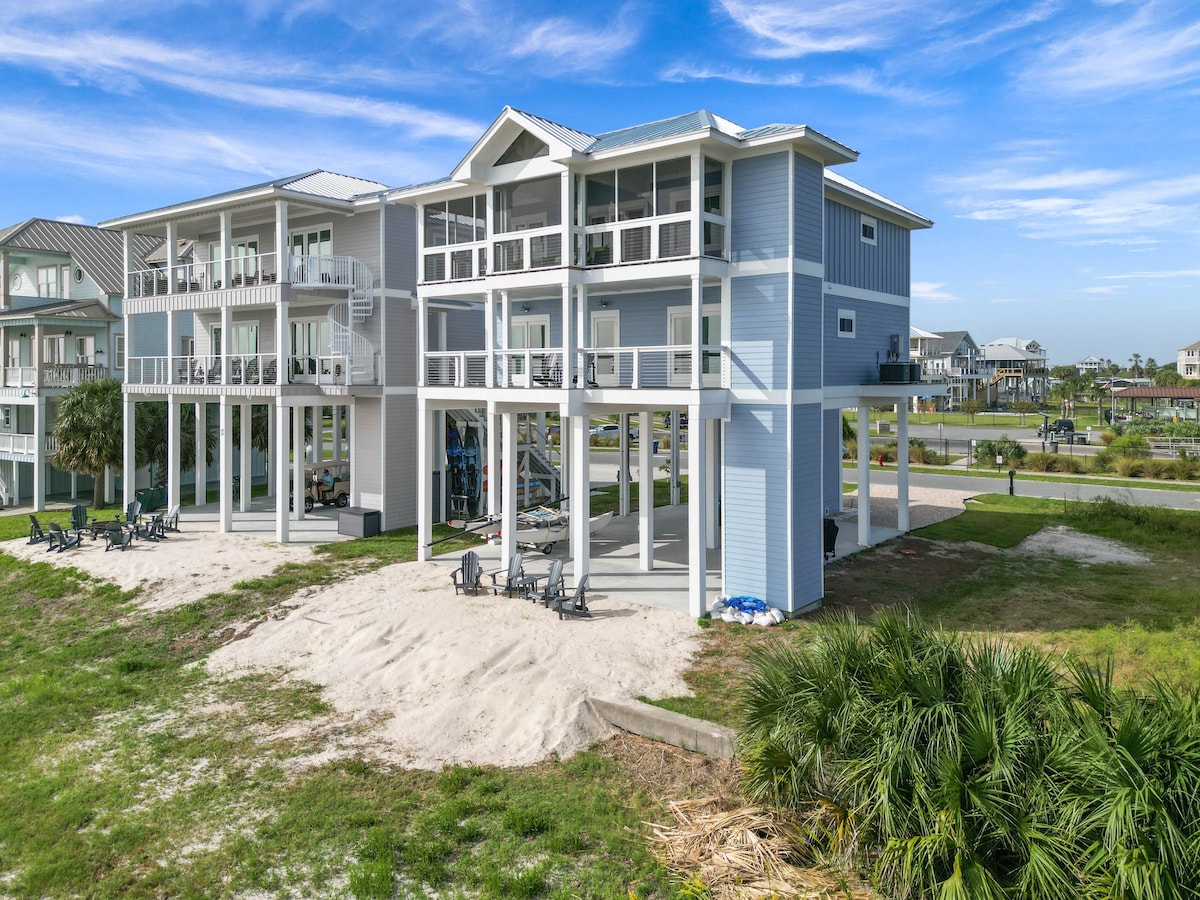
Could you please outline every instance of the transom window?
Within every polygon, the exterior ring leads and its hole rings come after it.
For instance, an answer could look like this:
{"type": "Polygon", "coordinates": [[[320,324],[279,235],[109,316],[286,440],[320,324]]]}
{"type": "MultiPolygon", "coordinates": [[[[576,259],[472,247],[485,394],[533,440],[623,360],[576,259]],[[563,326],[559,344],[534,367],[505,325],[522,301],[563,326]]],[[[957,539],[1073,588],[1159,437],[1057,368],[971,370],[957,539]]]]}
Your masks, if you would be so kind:
{"type": "Polygon", "coordinates": [[[494,165],[498,166],[548,156],[549,149],[547,144],[526,131],[523,131],[497,160],[494,165]]]}

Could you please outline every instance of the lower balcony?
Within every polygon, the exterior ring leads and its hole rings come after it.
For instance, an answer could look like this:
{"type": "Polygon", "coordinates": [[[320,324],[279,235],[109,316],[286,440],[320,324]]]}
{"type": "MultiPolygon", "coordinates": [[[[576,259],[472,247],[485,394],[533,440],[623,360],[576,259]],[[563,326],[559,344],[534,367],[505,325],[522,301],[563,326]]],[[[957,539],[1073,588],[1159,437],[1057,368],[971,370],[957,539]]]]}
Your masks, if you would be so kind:
{"type": "MultiPolygon", "coordinates": [[[[460,387],[488,387],[488,372],[492,372],[491,387],[528,389],[574,387],[628,389],[690,388],[692,384],[692,348],[669,345],[594,349],[580,352],[575,375],[572,384],[563,385],[563,350],[544,348],[518,350],[430,352],[425,354],[424,381],[425,386],[460,387]]],[[[729,386],[729,349],[719,346],[705,346],[701,348],[702,368],[701,387],[720,388],[729,386]]]]}
{"type": "Polygon", "coordinates": [[[285,357],[281,369],[277,353],[259,354],[234,354],[219,356],[161,357],[131,357],[126,364],[126,384],[159,386],[200,385],[266,386],[294,384],[308,384],[320,386],[339,386],[374,383],[373,371],[365,374],[352,366],[352,357],[344,355],[298,355],[285,357]]]}
{"type": "Polygon", "coordinates": [[[21,367],[13,366],[5,367],[3,377],[3,386],[10,388],[70,388],[85,383],[96,381],[111,376],[106,366],[86,363],[71,364],[45,363],[40,368],[40,383],[38,377],[38,367],[26,366],[21,367]]]}

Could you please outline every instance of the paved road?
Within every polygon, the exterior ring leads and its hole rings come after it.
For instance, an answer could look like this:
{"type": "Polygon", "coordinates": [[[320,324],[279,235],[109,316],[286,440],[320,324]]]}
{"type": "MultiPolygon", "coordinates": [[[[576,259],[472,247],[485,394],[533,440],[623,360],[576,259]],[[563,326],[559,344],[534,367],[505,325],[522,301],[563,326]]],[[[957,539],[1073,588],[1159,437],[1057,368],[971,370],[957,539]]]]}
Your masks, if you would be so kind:
{"type": "MultiPolygon", "coordinates": [[[[1015,494],[1019,496],[1086,501],[1106,496],[1136,505],[1153,506],[1193,510],[1200,509],[1200,492],[1176,491],[1120,487],[1101,484],[1088,484],[1024,480],[1019,472],[1015,480],[1015,494]]],[[[910,472],[910,484],[915,487],[942,489],[962,489],[969,493],[1007,493],[1008,480],[957,475],[938,475],[910,472]]],[[[871,478],[874,483],[895,485],[896,473],[893,468],[879,469],[872,467],[871,478]]],[[[843,469],[843,480],[856,484],[857,474],[855,469],[843,469]]]]}

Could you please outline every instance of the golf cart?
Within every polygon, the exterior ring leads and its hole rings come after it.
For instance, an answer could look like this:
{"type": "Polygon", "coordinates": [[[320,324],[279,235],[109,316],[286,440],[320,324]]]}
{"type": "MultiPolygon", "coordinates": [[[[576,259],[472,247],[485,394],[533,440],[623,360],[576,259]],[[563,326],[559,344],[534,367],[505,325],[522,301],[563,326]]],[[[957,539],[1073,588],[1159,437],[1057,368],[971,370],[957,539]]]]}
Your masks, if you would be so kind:
{"type": "Polygon", "coordinates": [[[345,462],[327,462],[322,464],[305,466],[305,477],[304,512],[311,512],[315,505],[319,503],[324,506],[334,505],[343,508],[349,506],[350,476],[350,465],[345,462]],[[325,472],[329,472],[330,480],[325,477],[325,472]]]}

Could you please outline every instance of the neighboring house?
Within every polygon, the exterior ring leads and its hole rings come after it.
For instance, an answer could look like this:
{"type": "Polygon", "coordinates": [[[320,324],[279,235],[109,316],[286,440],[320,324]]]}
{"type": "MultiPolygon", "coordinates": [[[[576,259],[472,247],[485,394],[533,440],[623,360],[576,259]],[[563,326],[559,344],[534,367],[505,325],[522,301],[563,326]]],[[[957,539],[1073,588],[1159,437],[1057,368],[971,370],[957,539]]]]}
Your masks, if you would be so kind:
{"type": "Polygon", "coordinates": [[[1046,350],[1036,340],[1006,337],[980,345],[979,350],[980,365],[985,376],[985,399],[997,403],[1010,403],[1018,401],[1044,402],[1047,398],[1049,377],[1046,350]]]}
{"type": "Polygon", "coordinates": [[[926,405],[933,409],[953,410],[966,401],[984,397],[981,383],[983,376],[978,363],[979,347],[967,331],[928,332],[913,326],[910,330],[910,359],[921,365],[922,379],[927,382],[946,385],[947,393],[944,397],[932,398],[926,405]]]}
{"type": "Polygon", "coordinates": [[[1189,379],[1200,379],[1200,341],[1179,349],[1177,356],[1177,372],[1183,377],[1189,379]]]}
{"type": "MultiPolygon", "coordinates": [[[[823,596],[823,518],[842,507],[842,409],[857,408],[860,428],[858,542],[871,543],[867,420],[871,405],[899,406],[899,439],[907,441],[907,400],[930,392],[908,362],[910,233],[932,222],[828,170],[858,154],[804,125],[773,125],[747,130],[706,110],[595,136],[507,107],[444,181],[396,190],[389,197],[416,206],[421,225],[419,306],[418,548],[427,558],[440,489],[442,422],[468,411],[468,426],[487,451],[486,511],[501,514],[502,556],[515,550],[516,508],[529,467],[520,455],[533,443],[520,426],[554,411],[562,417],[564,494],[569,495],[572,580],[604,591],[603,571],[594,571],[589,547],[590,417],[630,416],[641,437],[636,453],[640,497],[652,497],[654,411],[687,413],[686,463],[672,455],[672,474],[686,472],[689,609],[699,615],[708,605],[707,550],[719,547],[721,592],[755,596],[792,612],[812,608],[823,596]],[[483,338],[467,349],[442,349],[436,309],[472,310],[483,338]]],[[[638,509],[640,567],[653,569],[656,545],[653,504],[638,509]]],[[[899,529],[908,526],[907,458],[904,454],[899,476],[899,529]]]]}
{"type": "MultiPolygon", "coordinates": [[[[264,423],[267,462],[266,490],[274,509],[277,540],[288,541],[289,523],[303,518],[309,466],[332,460],[350,462],[349,504],[379,510],[381,528],[396,528],[414,521],[415,320],[412,305],[416,238],[412,210],[386,201],[383,184],[319,170],[105,222],[104,226],[126,234],[125,309],[129,348],[125,395],[126,475],[133,470],[133,412],[138,401],[168,401],[168,504],[179,503],[183,467],[194,469],[198,503],[207,503],[209,475],[199,440],[195,459],[181,460],[181,409],[191,405],[198,434],[215,414],[220,436],[217,458],[219,529],[235,529],[234,493],[239,513],[250,510],[253,475],[251,421],[264,423]],[[145,266],[132,248],[139,231],[163,239],[167,257],[145,266]],[[194,318],[194,336],[186,337],[182,326],[194,318]],[[240,408],[238,433],[234,435],[233,408],[240,408]]],[[[126,477],[125,502],[132,500],[132,479],[126,477]]]]}
{"type": "MultiPolygon", "coordinates": [[[[0,503],[9,504],[31,497],[35,511],[44,510],[47,494],[75,494],[91,487],[91,478],[55,469],[48,460],[53,448],[52,430],[58,399],[75,385],[107,377],[122,378],[126,349],[121,317],[124,247],[120,234],[89,226],[34,218],[0,231],[0,347],[4,351],[0,395],[0,503]]],[[[142,260],[160,244],[159,239],[131,233],[127,252],[131,259],[142,260]]]]}
{"type": "Polygon", "coordinates": [[[1093,356],[1089,356],[1075,364],[1076,369],[1080,375],[1091,377],[1096,377],[1102,374],[1107,368],[1107,364],[1106,360],[1093,356]]]}

